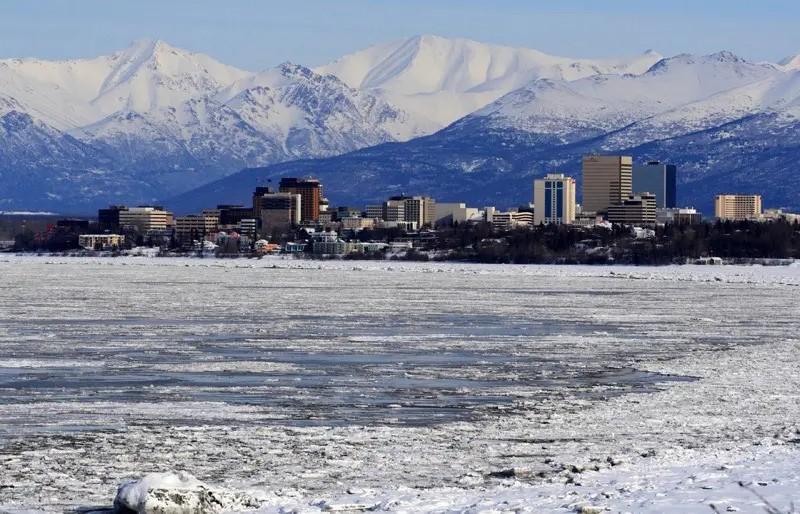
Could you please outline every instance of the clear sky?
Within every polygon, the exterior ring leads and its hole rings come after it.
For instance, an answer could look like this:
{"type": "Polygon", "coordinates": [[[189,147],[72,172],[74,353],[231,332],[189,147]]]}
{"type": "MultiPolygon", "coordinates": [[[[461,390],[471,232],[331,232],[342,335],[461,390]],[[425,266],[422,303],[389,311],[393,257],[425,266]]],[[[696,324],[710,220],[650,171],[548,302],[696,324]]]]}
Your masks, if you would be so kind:
{"type": "Polygon", "coordinates": [[[776,60],[800,52],[800,0],[355,0],[0,0],[0,57],[70,58],[101,55],[128,46],[131,41],[142,38],[162,39],[178,47],[206,53],[222,61],[251,70],[263,69],[287,60],[307,65],[318,65],[371,44],[421,34],[435,34],[538,49],[548,53],[576,57],[597,57],[635,54],[651,48],[669,56],[680,52],[705,53],[726,49],[753,60],[776,60]]]}

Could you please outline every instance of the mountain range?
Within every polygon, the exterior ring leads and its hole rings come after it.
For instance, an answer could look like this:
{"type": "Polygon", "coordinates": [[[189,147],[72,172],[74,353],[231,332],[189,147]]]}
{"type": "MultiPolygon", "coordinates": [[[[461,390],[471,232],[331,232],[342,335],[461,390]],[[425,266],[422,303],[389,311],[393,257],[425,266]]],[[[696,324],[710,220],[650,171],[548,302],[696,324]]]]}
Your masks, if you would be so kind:
{"type": "Polygon", "coordinates": [[[256,74],[156,41],[139,41],[124,51],[93,59],[52,62],[35,59],[0,59],[0,210],[40,209],[61,212],[88,212],[106,203],[152,203],[160,200],[180,212],[247,200],[253,186],[288,175],[315,175],[322,180],[333,203],[361,205],[400,192],[430,194],[442,200],[464,200],[479,204],[511,205],[529,202],[533,178],[559,169],[580,178],[580,157],[585,153],[629,153],[640,159],[671,161],[679,166],[679,201],[707,211],[715,191],[763,192],[766,205],[800,208],[800,180],[794,170],[800,154],[800,56],[773,63],[753,63],[727,52],[664,57],[651,50],[629,58],[596,60],[555,57],[536,51],[433,36],[419,36],[371,47],[315,69],[289,63],[256,74]]]}

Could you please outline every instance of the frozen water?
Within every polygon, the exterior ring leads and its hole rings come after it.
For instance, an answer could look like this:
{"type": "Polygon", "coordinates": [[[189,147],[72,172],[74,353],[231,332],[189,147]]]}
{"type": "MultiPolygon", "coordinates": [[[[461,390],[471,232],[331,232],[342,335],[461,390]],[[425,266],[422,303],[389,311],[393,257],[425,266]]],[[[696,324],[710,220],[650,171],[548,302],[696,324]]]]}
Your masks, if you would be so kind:
{"type": "Polygon", "coordinates": [[[272,508],[322,509],[350,502],[390,510],[477,510],[482,498],[555,510],[594,502],[639,512],[679,492],[707,510],[715,489],[735,487],[736,480],[768,480],[762,491],[785,501],[797,479],[785,463],[795,461],[800,415],[798,349],[800,268],[717,267],[637,268],[318,262],[284,260],[234,261],[129,258],[105,259],[5,257],[0,268],[0,509],[60,509],[110,504],[120,483],[149,473],[183,470],[214,486],[256,492],[272,508]],[[702,499],[687,493],[689,475],[706,472],[702,499]],[[750,469],[763,469],[759,477],[747,478],[750,469]],[[615,490],[613,497],[598,496],[604,489],[615,490]],[[737,472],[718,472],[723,464],[737,472]]]}

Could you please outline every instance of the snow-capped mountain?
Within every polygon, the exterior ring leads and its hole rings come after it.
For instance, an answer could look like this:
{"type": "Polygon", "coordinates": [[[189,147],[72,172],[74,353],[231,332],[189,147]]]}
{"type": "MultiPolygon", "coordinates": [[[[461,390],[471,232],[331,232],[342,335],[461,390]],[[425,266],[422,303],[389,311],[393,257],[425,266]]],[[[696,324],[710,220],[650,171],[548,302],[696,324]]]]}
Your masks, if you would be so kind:
{"type": "MultiPolygon", "coordinates": [[[[782,79],[786,74],[773,65],[750,63],[728,52],[703,56],[681,55],[660,60],[640,75],[597,75],[572,81],[558,80],[536,80],[468,116],[459,122],[472,126],[477,119],[495,129],[512,128],[526,132],[556,137],[563,143],[572,142],[622,129],[631,124],[669,113],[673,117],[683,118],[685,111],[691,111],[693,121],[697,121],[701,103],[709,101],[716,96],[758,83],[782,79]]],[[[716,123],[724,113],[708,104],[707,123],[716,123]]],[[[672,130],[696,130],[703,127],[696,123],[680,124],[672,130]]],[[[746,101],[722,106],[735,113],[746,101]]]]}
{"type": "MultiPolygon", "coordinates": [[[[78,142],[89,149],[81,166],[96,173],[64,176],[62,167],[57,168],[35,201],[69,197],[70,184],[81,180],[81,187],[90,193],[79,196],[82,202],[103,202],[102,198],[124,196],[144,201],[171,194],[223,176],[247,166],[265,165],[297,158],[330,156],[389,141],[404,140],[423,134],[410,116],[376,95],[352,89],[332,75],[323,76],[304,67],[287,63],[262,73],[249,73],[220,63],[207,56],[177,49],[162,42],[142,41],[123,51],[97,59],[50,62],[32,59],[8,59],[0,62],[0,115],[24,115],[54,139],[78,142]],[[102,187],[92,182],[93,177],[116,173],[146,184],[148,193],[137,197],[138,191],[114,191],[105,180],[102,187]]],[[[29,174],[63,160],[63,152],[48,154],[48,148],[57,149],[57,144],[46,145],[9,133],[0,143],[0,153],[28,156],[27,160],[14,159],[14,170],[6,170],[4,177],[27,170],[29,174]],[[20,153],[19,145],[30,144],[20,153]]],[[[12,160],[0,161],[0,168],[10,167],[12,160]]]]}
{"type": "Polygon", "coordinates": [[[212,94],[221,88],[250,74],[242,70],[222,64],[207,56],[175,48],[161,41],[140,40],[135,42],[128,49],[98,58],[62,61],[47,61],[36,59],[0,59],[0,90],[4,96],[14,98],[26,112],[59,130],[71,130],[93,123],[120,111],[149,112],[168,107],[175,107],[192,98],[212,94]]]}
{"type": "Polygon", "coordinates": [[[578,59],[551,56],[536,50],[486,44],[464,39],[452,39],[425,35],[374,46],[344,57],[330,64],[317,68],[318,72],[336,75],[351,87],[380,94],[421,120],[426,120],[425,126],[441,128],[536,79],[573,80],[601,74],[642,74],[663,57],[652,50],[631,58],[602,60],[578,59]]]}
{"type": "MultiPolygon", "coordinates": [[[[686,180],[722,180],[723,175],[703,168],[747,161],[726,158],[721,149],[754,160],[769,140],[781,147],[780,159],[766,159],[779,175],[798,142],[795,130],[800,112],[800,58],[794,56],[778,63],[751,63],[726,51],[706,56],[682,55],[664,58],[651,50],[633,58],[600,60],[555,57],[536,51],[433,36],[421,36],[367,48],[315,69],[289,63],[255,74],[158,41],[138,41],[126,50],[91,59],[52,62],[35,59],[0,59],[0,209],[90,210],[109,202],[142,202],[168,198],[204,184],[219,193],[236,190],[235,181],[281,173],[316,174],[332,179],[325,191],[351,201],[384,197],[386,193],[426,189],[451,199],[494,201],[496,192],[527,200],[530,178],[575,163],[582,152],[629,151],[637,155],[682,163],[686,180]],[[715,158],[700,163],[701,142],[715,158]],[[245,167],[263,171],[225,178],[245,167]]],[[[191,201],[244,201],[246,197],[212,199],[195,193],[191,201]]],[[[739,182],[747,184],[747,173],[738,171],[739,182]]]]}
{"type": "Polygon", "coordinates": [[[310,169],[326,183],[326,193],[341,202],[373,201],[400,192],[427,193],[446,201],[470,201],[477,204],[510,205],[529,202],[532,178],[554,171],[565,171],[580,180],[580,159],[583,154],[625,152],[640,160],[656,159],[676,163],[680,171],[679,201],[709,211],[716,191],[762,192],[766,205],[800,208],[800,177],[795,171],[800,155],[800,71],[785,65],[751,63],[726,51],[704,56],[682,55],[661,59],[640,74],[604,74],[575,79],[536,79],[432,135],[397,145],[383,145],[328,159],[295,162],[244,171],[176,199],[176,204],[190,205],[191,199],[225,198],[228,202],[243,196],[257,182],[310,169]]]}

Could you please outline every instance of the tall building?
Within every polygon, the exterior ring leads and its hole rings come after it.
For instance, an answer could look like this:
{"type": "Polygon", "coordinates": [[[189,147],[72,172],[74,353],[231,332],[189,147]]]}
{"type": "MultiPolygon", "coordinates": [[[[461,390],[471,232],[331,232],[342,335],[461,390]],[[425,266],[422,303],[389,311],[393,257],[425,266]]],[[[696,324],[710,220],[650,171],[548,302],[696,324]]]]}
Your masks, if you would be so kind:
{"type": "Polygon", "coordinates": [[[661,163],[658,161],[651,161],[646,164],[634,166],[632,174],[632,191],[634,194],[646,192],[650,192],[655,194],[657,208],[672,208],[676,207],[676,195],[677,191],[676,180],[677,169],[675,165],[661,163]]]}
{"type": "Polygon", "coordinates": [[[136,229],[140,234],[145,234],[151,231],[164,231],[173,222],[172,213],[166,211],[161,207],[141,206],[143,207],[134,207],[119,211],[119,226],[136,229]]]}
{"type": "MultiPolygon", "coordinates": [[[[299,224],[302,218],[302,209],[303,203],[302,196],[299,194],[284,192],[266,193],[261,196],[259,202],[260,209],[258,214],[262,232],[266,234],[275,229],[284,230],[299,224]]],[[[317,213],[317,220],[319,217],[319,213],[317,213]]]]}
{"type": "Polygon", "coordinates": [[[606,213],[611,205],[621,204],[632,193],[632,171],[633,161],[631,156],[602,156],[592,155],[583,157],[582,171],[583,175],[583,200],[582,205],[583,211],[588,211],[600,213],[606,213]]]}
{"type": "Polygon", "coordinates": [[[576,209],[575,180],[563,174],[548,174],[545,178],[534,180],[534,224],[544,223],[565,224],[571,224],[575,221],[576,209]]]}
{"type": "Polygon", "coordinates": [[[404,216],[405,221],[410,222],[415,222],[419,228],[426,226],[432,226],[435,219],[435,199],[425,196],[414,196],[405,199],[404,206],[405,207],[404,216]]]}
{"type": "Polygon", "coordinates": [[[300,195],[301,199],[301,222],[316,222],[319,218],[321,199],[322,201],[322,185],[318,180],[310,178],[305,179],[291,178],[284,178],[280,180],[279,191],[283,193],[290,193],[300,195]]]}
{"type": "Polygon", "coordinates": [[[715,196],[715,216],[720,219],[729,220],[743,220],[757,218],[762,214],[762,199],[760,195],[744,194],[723,194],[715,196]]]}
{"type": "Polygon", "coordinates": [[[629,225],[648,224],[656,224],[656,198],[654,194],[646,192],[634,195],[631,195],[620,204],[609,206],[607,213],[607,218],[609,222],[629,225]]]}

